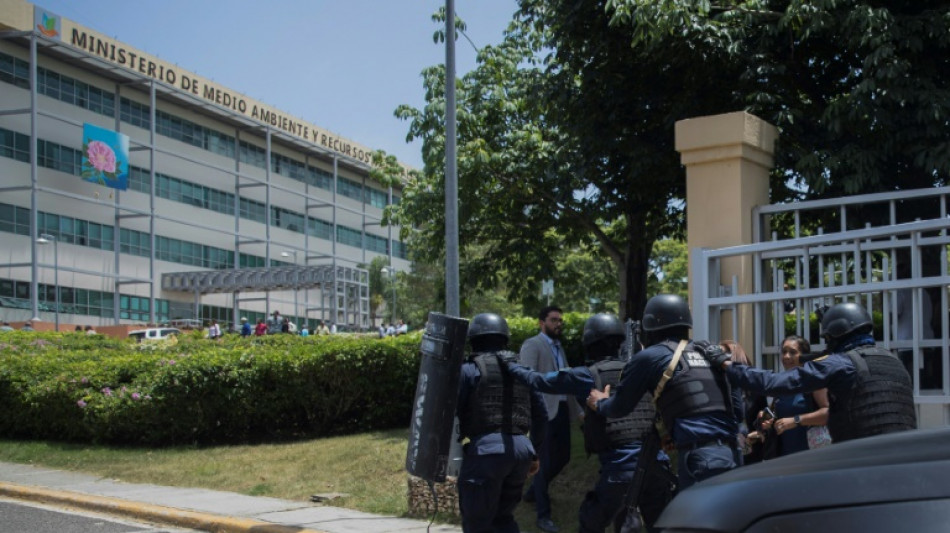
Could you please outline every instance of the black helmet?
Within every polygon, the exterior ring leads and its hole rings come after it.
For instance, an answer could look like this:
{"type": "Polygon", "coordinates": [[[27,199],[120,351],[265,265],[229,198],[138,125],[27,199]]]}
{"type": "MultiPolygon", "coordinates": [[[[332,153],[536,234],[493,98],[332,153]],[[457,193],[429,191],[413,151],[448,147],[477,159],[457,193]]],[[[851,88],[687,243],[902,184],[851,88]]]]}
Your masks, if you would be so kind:
{"type": "Polygon", "coordinates": [[[840,339],[865,327],[868,333],[874,328],[871,316],[863,306],[852,302],[845,302],[833,306],[824,313],[821,320],[822,336],[827,341],[840,339]]]}
{"type": "Polygon", "coordinates": [[[507,342],[510,337],[509,329],[505,319],[499,315],[494,313],[483,313],[475,316],[470,322],[467,335],[469,339],[490,335],[496,335],[503,336],[507,342]]]}
{"type": "Polygon", "coordinates": [[[613,337],[625,338],[626,333],[623,325],[617,316],[606,313],[599,313],[592,316],[585,322],[582,339],[582,343],[586,347],[606,338],[613,337]]]}
{"type": "Polygon", "coordinates": [[[671,294],[660,294],[651,298],[645,306],[641,324],[642,329],[647,332],[665,329],[679,326],[692,327],[692,320],[688,303],[682,297],[671,294]]]}

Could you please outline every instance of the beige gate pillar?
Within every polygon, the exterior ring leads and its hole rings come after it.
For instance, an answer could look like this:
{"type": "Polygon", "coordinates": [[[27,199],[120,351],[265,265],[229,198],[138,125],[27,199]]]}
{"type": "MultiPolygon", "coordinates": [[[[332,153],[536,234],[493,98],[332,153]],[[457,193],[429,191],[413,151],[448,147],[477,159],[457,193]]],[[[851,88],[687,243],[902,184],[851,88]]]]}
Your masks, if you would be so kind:
{"type": "MultiPolygon", "coordinates": [[[[753,207],[769,204],[769,174],[774,162],[774,143],[777,137],[777,128],[746,111],[725,114],[682,120],[675,123],[675,146],[686,169],[687,189],[686,201],[688,246],[690,257],[690,302],[692,306],[693,254],[697,248],[718,248],[751,243],[753,234],[753,207]]],[[[751,356],[756,352],[753,345],[752,306],[739,307],[737,317],[728,312],[722,314],[720,339],[733,338],[733,321],[737,320],[739,342],[751,356]]],[[[733,276],[737,276],[739,293],[747,294],[753,291],[752,258],[726,258],[721,265],[720,284],[731,287],[733,276]]]]}

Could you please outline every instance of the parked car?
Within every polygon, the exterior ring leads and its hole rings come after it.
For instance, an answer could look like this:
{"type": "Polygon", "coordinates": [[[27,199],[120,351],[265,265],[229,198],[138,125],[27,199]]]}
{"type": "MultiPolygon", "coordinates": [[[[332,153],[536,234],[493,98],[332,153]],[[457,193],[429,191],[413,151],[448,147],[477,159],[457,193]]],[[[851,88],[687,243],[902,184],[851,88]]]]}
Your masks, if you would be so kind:
{"type": "Polygon", "coordinates": [[[164,325],[184,330],[185,329],[202,329],[203,325],[202,321],[198,319],[175,319],[164,325]]]}
{"type": "Polygon", "coordinates": [[[950,428],[909,431],[855,440],[795,454],[739,468],[697,484],[676,496],[655,525],[665,533],[770,532],[793,533],[836,532],[886,532],[905,531],[917,533],[946,532],[950,524],[950,428]]]}
{"type": "Polygon", "coordinates": [[[133,330],[129,332],[129,337],[136,339],[137,342],[160,340],[181,334],[181,330],[174,328],[163,327],[161,328],[152,328],[133,330]]]}

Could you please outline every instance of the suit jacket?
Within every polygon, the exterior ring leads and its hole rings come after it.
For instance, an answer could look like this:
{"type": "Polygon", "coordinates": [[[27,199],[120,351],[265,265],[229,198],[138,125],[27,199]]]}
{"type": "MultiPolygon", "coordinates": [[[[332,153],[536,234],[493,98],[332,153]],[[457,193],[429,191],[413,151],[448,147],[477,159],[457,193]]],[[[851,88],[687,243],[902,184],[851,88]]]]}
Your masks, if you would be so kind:
{"type": "MultiPolygon", "coordinates": [[[[553,372],[558,370],[553,351],[545,336],[540,333],[526,340],[521,346],[519,354],[519,363],[541,373],[553,372]]],[[[557,414],[559,401],[565,396],[558,394],[543,394],[544,399],[548,414],[548,419],[552,420],[557,414]]],[[[568,404],[572,419],[577,418],[580,412],[576,404],[568,398],[568,404]]],[[[562,347],[561,353],[565,366],[567,363],[567,356],[562,347]]]]}

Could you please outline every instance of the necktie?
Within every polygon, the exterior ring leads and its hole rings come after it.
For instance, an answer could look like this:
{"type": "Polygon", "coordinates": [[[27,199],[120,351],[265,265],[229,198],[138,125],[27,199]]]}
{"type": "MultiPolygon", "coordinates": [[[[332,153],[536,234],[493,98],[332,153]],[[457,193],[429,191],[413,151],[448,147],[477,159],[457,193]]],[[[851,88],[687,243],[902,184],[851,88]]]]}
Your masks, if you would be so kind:
{"type": "Polygon", "coordinates": [[[561,347],[559,343],[553,343],[552,346],[555,358],[555,362],[558,370],[562,369],[564,366],[564,362],[563,357],[561,351],[561,347]]]}

